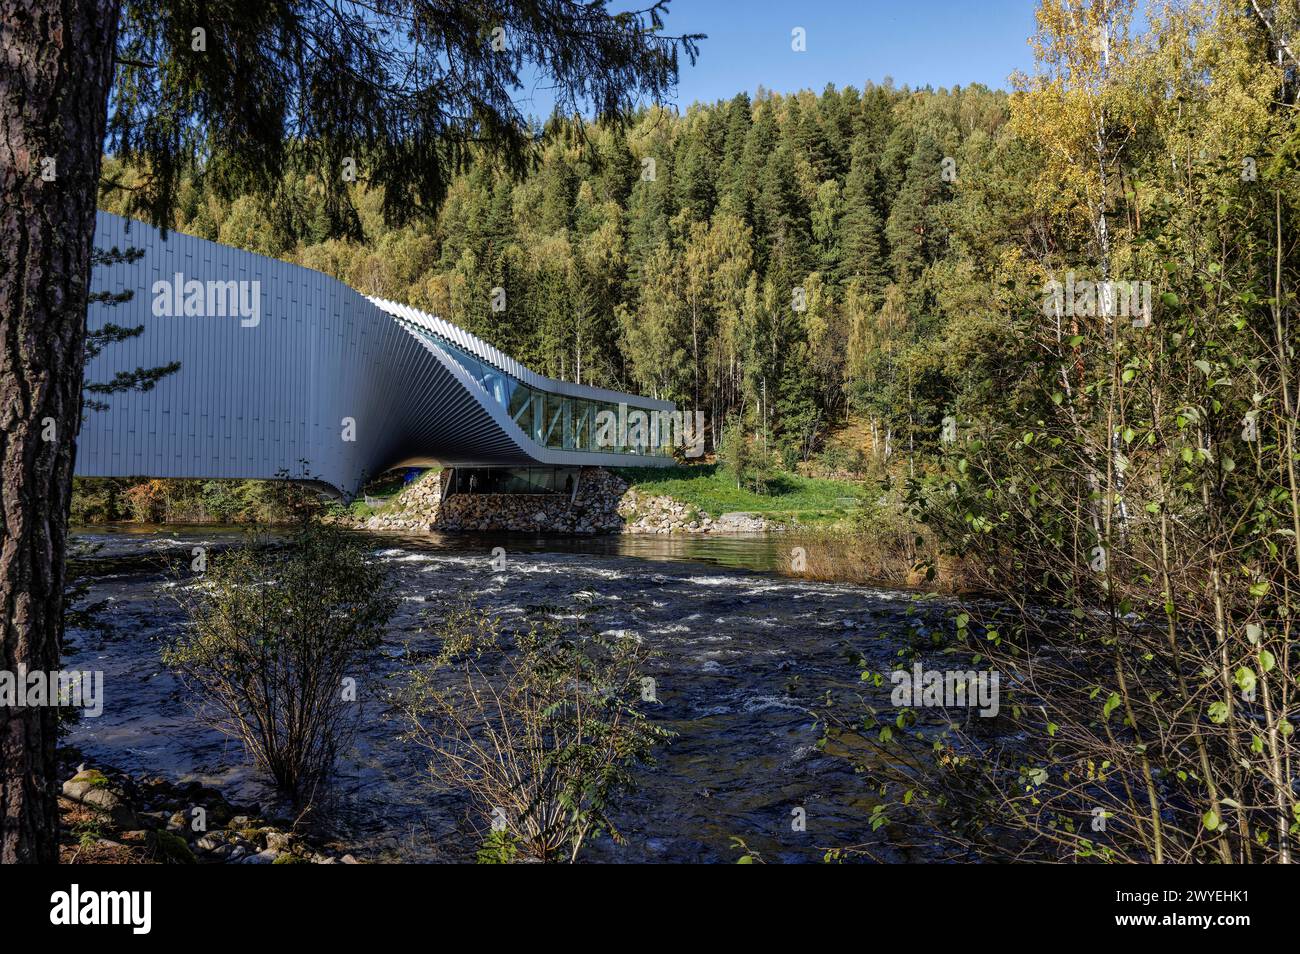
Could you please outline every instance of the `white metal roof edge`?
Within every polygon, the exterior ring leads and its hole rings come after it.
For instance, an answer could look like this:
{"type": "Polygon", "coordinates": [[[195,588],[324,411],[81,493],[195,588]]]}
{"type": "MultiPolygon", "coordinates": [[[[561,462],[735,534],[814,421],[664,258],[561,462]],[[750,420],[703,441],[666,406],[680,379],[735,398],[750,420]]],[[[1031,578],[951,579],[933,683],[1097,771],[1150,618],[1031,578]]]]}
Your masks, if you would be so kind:
{"type": "Polygon", "coordinates": [[[408,305],[368,295],[369,301],[385,312],[426,328],[452,342],[526,384],[537,389],[566,396],[626,404],[641,408],[657,410],[676,410],[676,403],[633,394],[557,380],[538,374],[493,346],[444,319],[408,305]]]}

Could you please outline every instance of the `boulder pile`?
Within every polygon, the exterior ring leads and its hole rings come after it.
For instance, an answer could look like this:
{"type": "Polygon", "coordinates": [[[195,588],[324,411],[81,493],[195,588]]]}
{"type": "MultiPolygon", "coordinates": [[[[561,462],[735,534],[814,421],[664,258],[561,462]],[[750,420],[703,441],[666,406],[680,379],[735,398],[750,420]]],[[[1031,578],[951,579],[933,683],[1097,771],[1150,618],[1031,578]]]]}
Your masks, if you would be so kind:
{"type": "Polygon", "coordinates": [[[63,785],[59,809],[64,833],[60,852],[63,863],[84,862],[203,864],[313,864],[358,863],[352,855],[317,844],[304,833],[296,832],[291,820],[263,818],[257,806],[231,805],[219,791],[196,782],[176,784],[160,777],[137,778],[110,767],[87,767],[83,763],[63,785]]]}

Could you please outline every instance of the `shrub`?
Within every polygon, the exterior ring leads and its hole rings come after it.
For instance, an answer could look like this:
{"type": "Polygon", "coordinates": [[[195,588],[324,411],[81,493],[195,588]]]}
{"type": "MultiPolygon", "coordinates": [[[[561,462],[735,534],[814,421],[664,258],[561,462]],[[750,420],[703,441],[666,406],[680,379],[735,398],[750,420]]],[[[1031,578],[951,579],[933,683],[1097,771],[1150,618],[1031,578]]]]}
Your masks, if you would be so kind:
{"type": "Polygon", "coordinates": [[[818,466],[825,473],[833,475],[849,471],[849,450],[843,444],[831,443],[826,446],[818,456],[818,466]]]}
{"type": "Polygon", "coordinates": [[[124,495],[132,517],[135,521],[145,523],[161,523],[167,518],[168,508],[167,488],[163,480],[153,479],[130,487],[124,495]]]}
{"type": "Polygon", "coordinates": [[[750,439],[736,420],[725,429],[719,453],[724,466],[736,483],[737,489],[745,489],[760,496],[770,494],[777,479],[773,456],[759,443],[750,439]]]}
{"type": "Polygon", "coordinates": [[[306,516],[300,518],[282,546],[249,544],[213,558],[203,580],[187,601],[193,627],[164,652],[164,660],[200,698],[199,715],[218,729],[241,740],[252,760],[286,792],[297,795],[321,778],[355,728],[359,708],[349,688],[391,616],[396,604],[385,585],[383,569],[369,562],[361,545],[344,530],[319,524],[306,516]]]}
{"type": "Polygon", "coordinates": [[[737,421],[728,423],[724,430],[719,449],[719,457],[725,468],[735,481],[738,490],[744,486],[745,476],[750,464],[750,453],[749,442],[740,423],[737,421]]]}
{"type": "Polygon", "coordinates": [[[797,471],[798,466],[803,460],[803,444],[796,439],[785,438],[778,444],[777,455],[784,470],[793,473],[797,471]]]}
{"type": "Polygon", "coordinates": [[[618,799],[633,788],[633,768],[651,761],[653,748],[670,734],[649,722],[637,706],[643,695],[641,674],[649,655],[632,639],[612,640],[566,632],[557,622],[545,621],[522,632],[505,632],[498,620],[468,606],[450,611],[442,627],[443,647],[432,665],[411,671],[402,702],[411,728],[410,737],[430,752],[430,777],[436,789],[465,789],[482,819],[496,822],[482,837],[481,861],[503,862],[519,856],[542,861],[575,860],[587,838],[604,833],[622,842],[611,817],[618,799]]]}

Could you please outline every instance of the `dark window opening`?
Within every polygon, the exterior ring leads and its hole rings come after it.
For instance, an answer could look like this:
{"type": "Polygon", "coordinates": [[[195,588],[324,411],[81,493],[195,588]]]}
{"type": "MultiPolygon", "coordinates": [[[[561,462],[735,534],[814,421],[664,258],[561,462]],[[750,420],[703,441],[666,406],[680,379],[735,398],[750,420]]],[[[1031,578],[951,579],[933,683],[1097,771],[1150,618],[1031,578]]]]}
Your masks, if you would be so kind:
{"type": "Polygon", "coordinates": [[[485,467],[471,468],[455,467],[449,494],[570,494],[578,482],[580,468],[535,466],[507,468],[485,467]]]}

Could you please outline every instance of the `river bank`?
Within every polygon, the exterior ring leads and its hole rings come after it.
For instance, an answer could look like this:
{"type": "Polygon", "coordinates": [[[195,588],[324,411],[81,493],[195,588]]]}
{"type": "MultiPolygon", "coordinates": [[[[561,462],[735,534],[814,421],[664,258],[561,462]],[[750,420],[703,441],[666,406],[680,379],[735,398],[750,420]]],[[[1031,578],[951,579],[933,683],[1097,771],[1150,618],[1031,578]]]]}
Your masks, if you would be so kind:
{"type": "MultiPolygon", "coordinates": [[[[880,858],[923,858],[924,850],[891,845],[871,827],[873,797],[847,762],[821,751],[814,710],[830,692],[877,692],[861,685],[854,656],[866,656],[882,669],[915,634],[945,626],[948,602],[903,591],[785,577],[774,572],[789,557],[784,539],[687,535],[575,537],[370,534],[373,558],[385,564],[401,596],[400,608],[372,664],[359,680],[364,717],[353,746],[341,758],[332,784],[318,795],[303,829],[367,860],[472,860],[486,821],[472,816],[463,797],[431,787],[421,756],[399,740],[403,730],[387,700],[405,672],[436,649],[429,628],[448,606],[464,599],[507,620],[580,618],[608,637],[639,639],[659,652],[650,674],[658,688],[651,718],[678,735],[638,779],[640,789],[619,812],[626,842],[594,841],[584,857],[594,861],[735,861],[737,837],[772,860],[819,861],[825,846],[876,842],[880,858]],[[806,831],[791,829],[791,812],[798,807],[807,815],[806,831]]],[[[65,666],[104,670],[106,697],[103,716],[79,720],[67,739],[93,764],[114,765],[136,777],[159,776],[180,787],[198,782],[237,804],[261,804],[268,819],[293,814],[244,761],[239,747],[195,719],[191,700],[159,662],[158,651],[185,623],[175,592],[196,582],[185,573],[194,548],[216,549],[238,540],[240,531],[166,528],[77,532],[78,542],[99,546],[88,599],[105,603],[105,629],[72,631],[65,666]]]]}
{"type": "MultiPolygon", "coordinates": [[[[459,530],[592,535],[606,533],[690,534],[771,532],[843,524],[860,511],[868,497],[864,482],[784,473],[771,479],[762,493],[740,486],[717,464],[698,463],[660,468],[581,468],[576,484],[559,493],[444,495],[446,470],[395,471],[370,484],[363,495],[349,502],[333,501],[326,507],[335,519],[371,529],[404,532],[459,530]]],[[[272,524],[288,519],[293,487],[277,481],[116,478],[76,478],[71,515],[74,524],[110,526],[125,523],[210,526],[272,524]]]]}
{"type": "Polygon", "coordinates": [[[938,553],[921,527],[906,518],[894,504],[834,494],[861,493],[847,482],[804,480],[803,485],[786,489],[799,505],[818,509],[755,511],[723,510],[727,505],[777,505],[782,495],[767,500],[736,490],[713,469],[696,467],[622,473],[585,467],[573,495],[444,495],[444,472],[429,471],[386,500],[355,505],[344,520],[360,530],[414,534],[460,532],[592,536],[607,535],[696,536],[772,535],[782,556],[766,569],[807,579],[961,592],[973,588],[974,576],[958,559],[938,553]]]}
{"type": "Polygon", "coordinates": [[[177,782],[163,775],[140,773],[134,775],[108,765],[79,762],[81,754],[76,748],[62,748],[59,755],[66,777],[59,797],[61,864],[355,864],[360,862],[342,846],[300,829],[300,819],[263,816],[259,805],[231,804],[223,793],[196,780],[177,782]]]}

